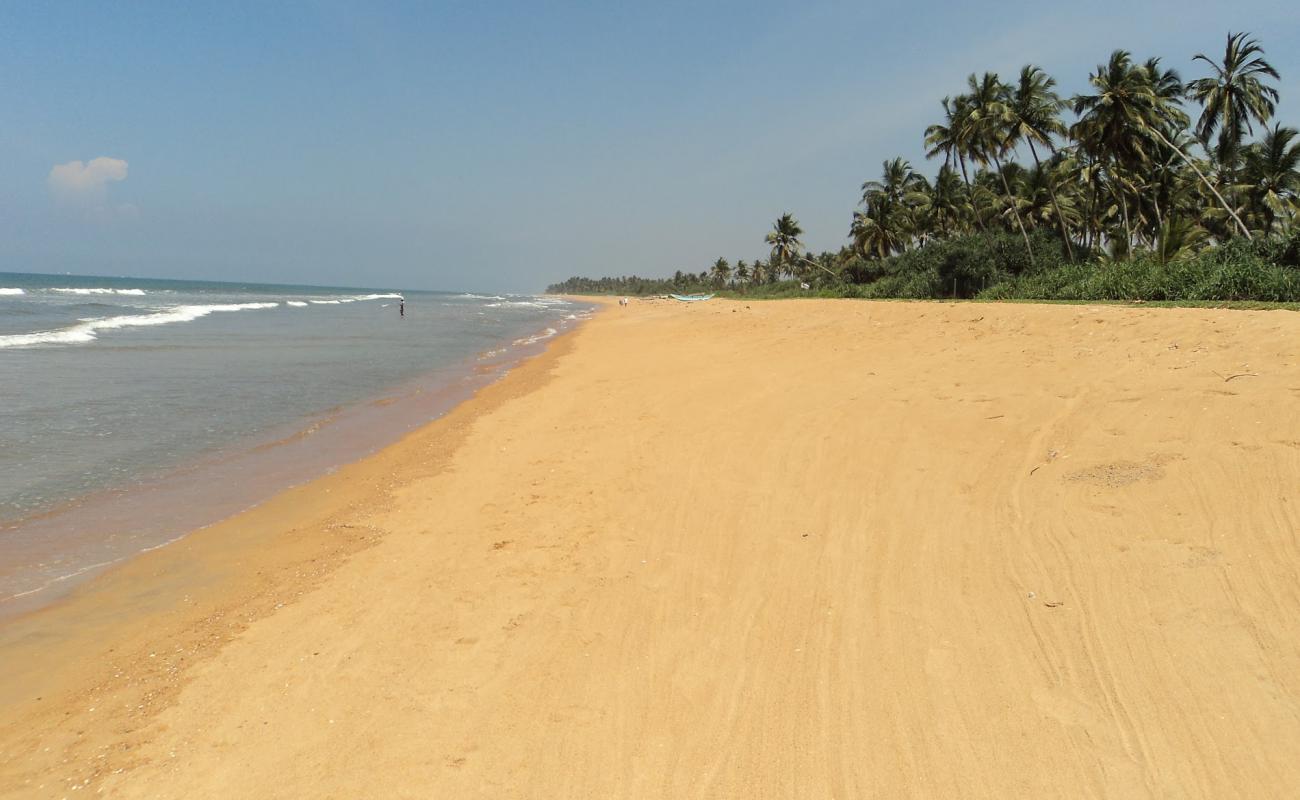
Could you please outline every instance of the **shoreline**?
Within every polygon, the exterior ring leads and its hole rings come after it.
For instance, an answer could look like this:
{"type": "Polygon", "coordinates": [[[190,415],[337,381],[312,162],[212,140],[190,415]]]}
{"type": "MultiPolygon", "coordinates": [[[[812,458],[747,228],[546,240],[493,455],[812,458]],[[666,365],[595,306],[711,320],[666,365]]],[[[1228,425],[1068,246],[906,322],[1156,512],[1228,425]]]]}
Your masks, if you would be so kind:
{"type": "Polygon", "coordinates": [[[720,302],[609,308],[444,417],[369,458],[113,571],[0,645],[9,672],[0,690],[0,796],[58,797],[73,787],[127,799],[162,796],[736,797],[751,796],[1279,796],[1300,780],[1292,754],[1300,743],[1300,664],[1290,643],[1300,639],[1300,517],[1292,486],[1299,471],[1300,321],[1293,315],[1135,308],[795,301],[776,305],[720,302]]]}
{"type": "MultiPolygon", "coordinates": [[[[49,771],[71,759],[82,764],[79,774],[101,779],[106,773],[102,751],[91,755],[80,731],[68,731],[68,720],[116,706],[112,727],[130,734],[174,699],[185,671],[214,655],[250,625],[309,593],[347,558],[378,543],[378,533],[347,521],[357,508],[387,504],[392,491],[415,476],[440,470],[478,417],[545,382],[554,364],[571,347],[570,340],[601,311],[598,302],[591,316],[552,336],[527,344],[537,352],[522,355],[445,412],[370,453],[298,485],[288,487],[249,508],[112,564],[83,580],[51,603],[0,619],[0,662],[8,665],[0,678],[0,740],[11,745],[0,758],[0,798],[19,792],[32,772],[49,771]]],[[[107,714],[82,719],[103,725],[107,714]]],[[[75,779],[62,788],[79,787],[75,779]]]]}
{"type": "MultiPolygon", "coordinates": [[[[340,466],[367,457],[443,415],[545,348],[553,327],[504,339],[476,354],[380,390],[377,394],[348,404],[313,412],[174,464],[122,486],[110,487],[62,500],[54,506],[0,521],[9,573],[0,573],[14,591],[0,597],[0,623],[55,603],[87,580],[131,559],[256,507],[279,493],[326,475],[340,466]],[[46,565],[67,562],[66,571],[51,572],[46,565]]],[[[560,321],[562,333],[580,326],[586,317],[560,321]]]]}

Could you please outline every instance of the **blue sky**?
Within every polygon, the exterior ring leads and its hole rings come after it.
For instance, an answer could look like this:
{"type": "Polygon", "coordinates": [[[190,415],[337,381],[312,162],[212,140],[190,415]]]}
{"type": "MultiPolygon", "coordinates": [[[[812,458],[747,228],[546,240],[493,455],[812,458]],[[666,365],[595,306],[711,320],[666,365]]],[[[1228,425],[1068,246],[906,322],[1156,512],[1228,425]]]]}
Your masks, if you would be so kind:
{"type": "Polygon", "coordinates": [[[810,249],[837,249],[843,242],[860,187],[893,154],[924,164],[921,133],[971,71],[994,70],[1010,78],[1024,62],[1042,65],[1069,94],[1084,88],[1088,71],[1120,46],[1198,77],[1194,52],[1220,53],[1228,29],[1254,31],[1283,77],[1280,120],[1300,127],[1300,11],[1290,2],[1086,3],[1082,4],[861,2],[745,3],[212,3],[5,3],[0,18],[0,270],[455,289],[534,290],[573,274],[669,274],[676,269],[702,270],[718,256],[753,258],[771,221],[787,209],[802,220],[810,249]],[[51,179],[52,167],[82,161],[67,184],[51,179]]]}

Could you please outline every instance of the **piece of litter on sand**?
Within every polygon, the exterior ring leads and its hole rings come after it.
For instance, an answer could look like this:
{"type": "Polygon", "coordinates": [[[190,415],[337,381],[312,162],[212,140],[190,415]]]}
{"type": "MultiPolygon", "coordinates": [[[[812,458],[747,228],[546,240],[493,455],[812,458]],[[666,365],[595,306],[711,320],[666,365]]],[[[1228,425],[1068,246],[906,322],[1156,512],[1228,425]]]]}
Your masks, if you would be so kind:
{"type": "Polygon", "coordinates": [[[1046,602],[1043,604],[1047,607],[1052,608],[1059,607],[1064,605],[1064,601],[1054,601],[1050,602],[1046,602]]]}
{"type": "Polygon", "coordinates": [[[1033,599],[1036,597],[1036,593],[1032,591],[1028,592],[1028,597],[1029,599],[1033,599]]]}

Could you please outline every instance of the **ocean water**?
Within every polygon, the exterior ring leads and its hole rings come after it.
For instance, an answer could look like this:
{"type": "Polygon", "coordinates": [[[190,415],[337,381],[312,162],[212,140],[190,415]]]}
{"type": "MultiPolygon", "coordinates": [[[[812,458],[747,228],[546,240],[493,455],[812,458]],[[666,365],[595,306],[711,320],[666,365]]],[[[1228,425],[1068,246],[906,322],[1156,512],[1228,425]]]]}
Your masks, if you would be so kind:
{"type": "Polygon", "coordinates": [[[591,308],[548,297],[404,291],[388,288],[332,288],[0,273],[0,614],[8,602],[58,588],[71,578],[175,538],[375,449],[441,413],[554,335],[590,313],[591,308]]]}

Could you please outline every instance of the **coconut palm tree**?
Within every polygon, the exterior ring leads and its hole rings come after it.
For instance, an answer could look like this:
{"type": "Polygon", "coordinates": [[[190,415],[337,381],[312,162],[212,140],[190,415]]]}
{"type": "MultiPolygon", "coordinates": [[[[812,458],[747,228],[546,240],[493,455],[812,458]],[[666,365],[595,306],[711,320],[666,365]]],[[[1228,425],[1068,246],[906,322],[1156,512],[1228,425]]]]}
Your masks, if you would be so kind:
{"type": "Polygon", "coordinates": [[[1033,253],[1026,229],[1016,209],[1012,192],[1003,170],[1002,158],[1014,147],[1014,141],[1010,134],[1011,126],[1011,117],[1008,105],[1010,90],[998,77],[996,73],[985,72],[978,80],[973,73],[968,77],[970,117],[974,130],[972,144],[974,148],[972,152],[978,163],[986,166],[992,161],[1005,191],[1004,200],[1011,209],[1022,236],[1032,265],[1033,253]]]}
{"type": "MultiPolygon", "coordinates": [[[[1096,93],[1075,96],[1072,107],[1080,119],[1070,128],[1070,134],[1108,176],[1114,190],[1123,184],[1117,172],[1122,168],[1136,173],[1152,160],[1153,143],[1158,142],[1171,149],[1192,169],[1235,221],[1242,234],[1250,238],[1249,231],[1236,213],[1185,151],[1171,140],[1165,130],[1185,128],[1187,119],[1175,100],[1158,91],[1151,72],[1144,66],[1135,66],[1128,51],[1115,50],[1106,65],[1100,65],[1088,80],[1096,93]]],[[[1131,237],[1133,230],[1126,197],[1121,191],[1115,196],[1121,206],[1126,233],[1131,237]]]]}
{"type": "Polygon", "coordinates": [[[773,229],[765,236],[765,242],[771,247],[770,268],[777,274],[793,265],[803,247],[800,237],[804,234],[796,219],[787,211],[773,225],[773,229]]]}
{"type": "Polygon", "coordinates": [[[1199,52],[1192,60],[1202,61],[1210,66],[1213,75],[1192,81],[1187,87],[1187,94],[1203,106],[1195,131],[1208,150],[1211,138],[1218,134],[1214,152],[1218,162],[1230,171],[1237,161],[1242,140],[1246,132],[1253,134],[1253,122],[1264,124],[1272,117],[1279,95],[1276,89],[1265,84],[1265,79],[1279,80],[1279,73],[1263,56],[1263,48],[1245,33],[1229,33],[1222,62],[1218,62],[1199,52]]]}
{"type": "Polygon", "coordinates": [[[881,179],[877,181],[867,181],[862,184],[862,202],[867,203],[869,198],[879,198],[892,203],[903,204],[907,196],[917,190],[924,178],[912,169],[911,164],[904,158],[895,158],[883,162],[881,179]]]}
{"type": "Polygon", "coordinates": [[[1062,226],[1067,228],[1079,221],[1079,214],[1069,194],[1055,192],[1054,188],[1053,164],[1049,162],[1039,167],[1013,170],[1008,166],[1011,182],[1016,191],[1014,200],[1021,217],[1031,229],[1062,226]]]}
{"type": "Polygon", "coordinates": [[[899,227],[889,214],[879,209],[868,209],[854,212],[850,232],[855,248],[868,258],[883,259],[904,249],[908,234],[899,227]]]}
{"type": "Polygon", "coordinates": [[[735,282],[742,283],[747,283],[750,277],[750,269],[745,260],[742,259],[737,261],[734,272],[735,282]]]}
{"type": "MultiPolygon", "coordinates": [[[[1053,206],[1058,212],[1063,208],[1056,195],[1056,187],[1050,170],[1045,173],[1035,145],[1042,145],[1055,154],[1053,136],[1065,136],[1066,130],[1059,113],[1065,104],[1054,90],[1056,82],[1038,67],[1026,64],[1022,69],[1017,83],[1009,98],[1008,109],[1010,120],[1008,132],[1012,147],[1021,142],[1027,144],[1037,169],[1045,179],[1053,206]]],[[[1057,221],[1070,261],[1074,260],[1072,244],[1064,216],[1059,214],[1057,221]]]]}
{"type": "Polygon", "coordinates": [[[715,285],[720,286],[725,286],[730,277],[731,269],[729,262],[724,258],[719,257],[714,263],[710,271],[710,275],[715,285]]]}
{"type": "Polygon", "coordinates": [[[1172,217],[1164,221],[1159,228],[1154,242],[1152,251],[1159,263],[1164,264],[1182,259],[1194,253],[1203,246],[1204,242],[1209,238],[1209,234],[1192,219],[1185,217],[1172,217]]]}
{"type": "Polygon", "coordinates": [[[944,164],[940,168],[933,183],[925,194],[923,201],[914,211],[922,222],[918,227],[927,232],[948,237],[965,230],[972,213],[967,190],[963,187],[962,180],[949,164],[944,164]]]}
{"type": "Polygon", "coordinates": [[[945,114],[945,121],[928,127],[925,133],[926,156],[930,159],[942,154],[949,167],[954,161],[958,164],[965,185],[976,225],[982,230],[984,226],[976,204],[974,192],[966,164],[967,156],[972,150],[974,127],[971,123],[969,101],[965,96],[955,98],[945,97],[942,102],[945,114]]]}
{"type": "Polygon", "coordinates": [[[1252,217],[1259,221],[1266,236],[1272,234],[1276,225],[1280,222],[1284,231],[1300,214],[1300,140],[1300,133],[1295,128],[1278,126],[1266,131],[1261,141],[1245,148],[1242,178],[1248,194],[1252,217]]]}
{"type": "Polygon", "coordinates": [[[916,231],[916,218],[912,212],[926,203],[928,186],[924,178],[913,170],[909,162],[900,157],[883,162],[881,180],[866,181],[862,186],[862,211],[855,212],[850,234],[858,250],[869,257],[882,258],[905,250],[916,231]]]}

